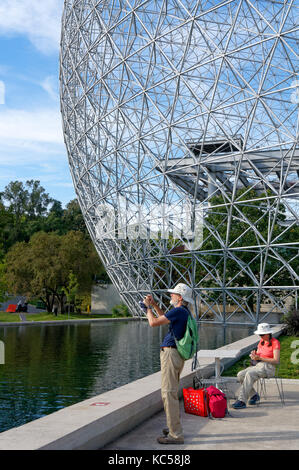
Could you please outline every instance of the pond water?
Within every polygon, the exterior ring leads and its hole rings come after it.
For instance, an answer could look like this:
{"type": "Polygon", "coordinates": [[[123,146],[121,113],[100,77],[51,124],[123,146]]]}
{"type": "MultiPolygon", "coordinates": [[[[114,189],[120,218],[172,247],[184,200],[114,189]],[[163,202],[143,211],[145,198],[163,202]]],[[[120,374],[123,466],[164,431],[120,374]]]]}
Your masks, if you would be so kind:
{"type": "MultiPolygon", "coordinates": [[[[104,321],[90,324],[46,325],[0,327],[0,340],[5,344],[5,364],[0,366],[0,432],[16,427],[76,403],[156,372],[160,370],[159,346],[168,327],[150,328],[146,321],[123,321],[109,322],[104,321]]],[[[213,349],[245,337],[253,333],[254,327],[242,326],[233,326],[225,327],[208,324],[200,326],[200,349],[213,349]]]]}

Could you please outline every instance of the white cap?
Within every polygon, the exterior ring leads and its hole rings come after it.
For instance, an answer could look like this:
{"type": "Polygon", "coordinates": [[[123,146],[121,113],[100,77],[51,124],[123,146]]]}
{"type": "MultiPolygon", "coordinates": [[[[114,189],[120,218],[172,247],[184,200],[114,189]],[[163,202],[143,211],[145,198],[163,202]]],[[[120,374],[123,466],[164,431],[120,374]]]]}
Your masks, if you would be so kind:
{"type": "Polygon", "coordinates": [[[183,300],[191,304],[194,304],[194,302],[192,298],[192,289],[188,286],[186,284],[180,283],[173,289],[169,289],[168,292],[171,293],[178,294],[182,296],[183,300]]]}
{"type": "Polygon", "coordinates": [[[271,334],[272,332],[272,330],[268,323],[262,323],[258,325],[258,329],[253,333],[257,335],[271,334]]]}

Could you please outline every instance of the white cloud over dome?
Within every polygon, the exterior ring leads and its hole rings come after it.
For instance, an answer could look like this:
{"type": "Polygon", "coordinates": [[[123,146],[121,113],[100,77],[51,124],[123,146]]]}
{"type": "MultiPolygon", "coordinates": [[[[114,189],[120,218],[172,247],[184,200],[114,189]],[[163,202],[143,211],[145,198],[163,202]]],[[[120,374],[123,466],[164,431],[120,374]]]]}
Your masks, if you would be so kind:
{"type": "Polygon", "coordinates": [[[36,142],[58,144],[63,144],[63,139],[61,121],[59,109],[42,109],[29,111],[23,110],[7,109],[0,113],[0,139],[6,143],[10,142],[14,144],[18,141],[36,142]]]}
{"type": "Polygon", "coordinates": [[[63,7],[63,0],[1,0],[0,7],[0,35],[25,35],[34,45],[37,49],[44,53],[58,52],[59,48],[61,23],[61,18],[63,7]]]}

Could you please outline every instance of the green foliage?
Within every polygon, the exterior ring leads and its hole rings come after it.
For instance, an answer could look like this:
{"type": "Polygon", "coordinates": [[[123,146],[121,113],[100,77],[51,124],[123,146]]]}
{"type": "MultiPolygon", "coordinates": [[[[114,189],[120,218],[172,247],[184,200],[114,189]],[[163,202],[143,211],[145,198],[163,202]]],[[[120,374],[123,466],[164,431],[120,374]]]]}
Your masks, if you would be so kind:
{"type": "Polygon", "coordinates": [[[23,292],[28,298],[37,297],[44,301],[47,306],[47,310],[51,313],[55,298],[63,311],[65,290],[71,291],[75,285],[70,286],[70,272],[75,276],[79,286],[78,291],[82,294],[90,291],[94,276],[103,268],[91,241],[85,238],[84,233],[71,231],[64,235],[52,233],[39,232],[33,235],[28,243],[24,242],[16,243],[8,252],[6,256],[6,277],[9,291],[13,293],[23,292]]]}
{"type": "Polygon", "coordinates": [[[79,285],[78,280],[75,274],[71,271],[70,272],[68,277],[68,281],[66,285],[67,286],[62,287],[62,292],[66,295],[67,301],[70,304],[75,304],[79,289],[79,285]]]}
{"type": "MultiPolygon", "coordinates": [[[[268,286],[295,284],[290,271],[299,272],[299,258],[295,256],[296,252],[294,246],[280,246],[280,244],[298,242],[299,236],[299,225],[286,226],[284,223],[286,218],[286,210],[284,205],[276,202],[275,198],[271,199],[271,191],[258,195],[255,190],[249,190],[245,188],[236,192],[234,204],[230,204],[220,195],[211,198],[209,207],[205,209],[203,231],[203,242],[200,252],[200,261],[195,264],[195,281],[203,287],[212,288],[221,286],[221,280],[226,278],[229,283],[230,287],[250,287],[258,283],[267,281],[268,286]],[[261,252],[260,247],[269,243],[269,233],[272,240],[278,245],[272,248],[267,257],[261,252]],[[291,269],[287,269],[282,263],[281,259],[287,261],[291,269]],[[227,225],[230,219],[232,224],[227,225]]],[[[171,284],[175,284],[183,276],[188,279],[192,264],[192,259],[189,252],[179,251],[183,242],[169,238],[167,242],[167,249],[172,255],[172,265],[168,264],[167,260],[163,259],[156,270],[158,286],[162,289],[169,285],[169,275],[171,279],[171,284]]],[[[211,291],[211,297],[217,299],[218,293],[211,291]]],[[[244,296],[249,295],[249,291],[244,291],[244,296]]]]}
{"type": "Polygon", "coordinates": [[[10,182],[5,188],[2,194],[2,201],[7,204],[6,213],[2,214],[1,218],[10,216],[9,224],[6,223],[6,229],[8,224],[12,230],[12,235],[8,241],[10,246],[17,241],[27,241],[30,236],[36,231],[42,230],[42,222],[44,217],[46,216],[49,205],[54,202],[45,191],[38,180],[29,180],[24,184],[19,181],[10,182]]]}
{"type": "Polygon", "coordinates": [[[19,181],[11,181],[0,195],[0,266],[6,259],[6,268],[0,267],[0,302],[7,288],[12,293],[21,293],[29,298],[40,298],[47,306],[48,311],[52,311],[54,299],[58,302],[63,312],[63,299],[67,290],[70,294],[74,287],[70,285],[70,271],[76,277],[79,284],[76,303],[81,303],[83,297],[90,294],[90,289],[94,276],[110,281],[90,239],[79,204],[77,199],[70,201],[64,210],[61,203],[48,195],[38,181],[29,180],[24,184],[19,181]]]}
{"type": "Polygon", "coordinates": [[[6,253],[8,248],[13,244],[15,235],[14,232],[14,218],[12,213],[0,202],[0,255],[0,259],[2,258],[4,253],[6,253]]]}
{"type": "MultiPolygon", "coordinates": [[[[268,233],[272,232],[271,239],[277,238],[277,243],[291,241],[296,237],[299,238],[299,227],[293,227],[292,232],[280,224],[286,219],[284,204],[279,204],[278,208],[270,206],[266,199],[267,194],[257,195],[255,191],[243,189],[237,192],[234,206],[225,205],[222,196],[212,198],[210,208],[205,219],[204,232],[204,243],[201,250],[203,254],[203,263],[197,266],[196,273],[197,281],[203,279],[204,286],[209,287],[219,285],[208,273],[204,266],[207,265],[213,273],[215,279],[222,279],[225,273],[231,281],[230,286],[250,286],[255,285],[255,280],[260,281],[262,275],[269,285],[282,285],[289,282],[293,283],[289,272],[281,268],[280,255],[285,259],[294,257],[292,249],[278,247],[274,248],[276,256],[267,256],[267,263],[262,271],[259,245],[265,245],[268,240],[268,233]],[[227,247],[242,248],[235,251],[235,257],[222,255],[227,247]],[[228,221],[231,214],[232,223],[228,228],[228,221]],[[248,265],[250,269],[241,268],[248,265]],[[274,224],[274,213],[276,218],[274,224]]],[[[299,266],[299,261],[292,260],[294,270],[299,266]]]]}
{"type": "Polygon", "coordinates": [[[299,310],[295,309],[292,309],[288,314],[283,317],[282,322],[286,324],[286,331],[287,335],[292,336],[299,336],[299,310]]]}
{"type": "Polygon", "coordinates": [[[18,314],[2,312],[0,310],[0,322],[19,322],[20,320],[20,315],[18,314]]]}
{"type": "MultiPolygon", "coordinates": [[[[63,314],[54,315],[54,314],[43,312],[39,314],[26,314],[26,320],[31,322],[50,321],[65,321],[67,317],[63,314]]],[[[67,318],[68,320],[97,319],[112,318],[111,314],[91,314],[91,315],[75,313],[70,313],[69,317],[67,318]]],[[[0,311],[0,322],[21,322],[19,314],[8,313],[0,311]]]]}
{"type": "Polygon", "coordinates": [[[52,232],[56,232],[60,235],[64,235],[70,231],[81,231],[87,239],[89,237],[78,201],[75,199],[69,202],[64,210],[60,202],[51,198],[37,180],[29,180],[24,184],[19,181],[10,182],[0,194],[0,245],[3,249],[4,254],[17,242],[28,242],[33,234],[42,231],[47,233],[52,232]]]}
{"type": "Polygon", "coordinates": [[[7,290],[7,287],[5,275],[5,265],[4,263],[0,263],[0,303],[5,301],[6,300],[6,296],[5,294],[7,290]]]}
{"type": "Polygon", "coordinates": [[[91,303],[91,294],[90,292],[82,295],[78,295],[77,298],[77,305],[81,312],[86,312],[90,313],[91,303]]]}
{"type": "Polygon", "coordinates": [[[128,308],[125,304],[117,304],[119,305],[115,305],[112,309],[112,317],[116,318],[119,317],[130,317],[131,315],[128,308]]]}
{"type": "Polygon", "coordinates": [[[64,230],[69,231],[79,231],[83,233],[88,236],[88,232],[86,227],[82,213],[77,199],[74,199],[68,203],[64,212],[63,213],[63,222],[64,230]]]}

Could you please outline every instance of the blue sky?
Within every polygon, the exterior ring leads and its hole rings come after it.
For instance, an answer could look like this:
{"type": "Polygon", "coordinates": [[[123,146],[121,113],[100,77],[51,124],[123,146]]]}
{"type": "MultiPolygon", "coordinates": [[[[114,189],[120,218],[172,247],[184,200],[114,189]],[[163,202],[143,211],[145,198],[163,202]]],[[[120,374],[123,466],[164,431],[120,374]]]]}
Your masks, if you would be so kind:
{"type": "Polygon", "coordinates": [[[39,180],[50,196],[62,202],[64,207],[75,195],[68,165],[66,149],[63,141],[59,99],[59,56],[60,28],[63,5],[63,0],[1,0],[0,5],[0,192],[10,181],[34,179],[39,180]]]}

